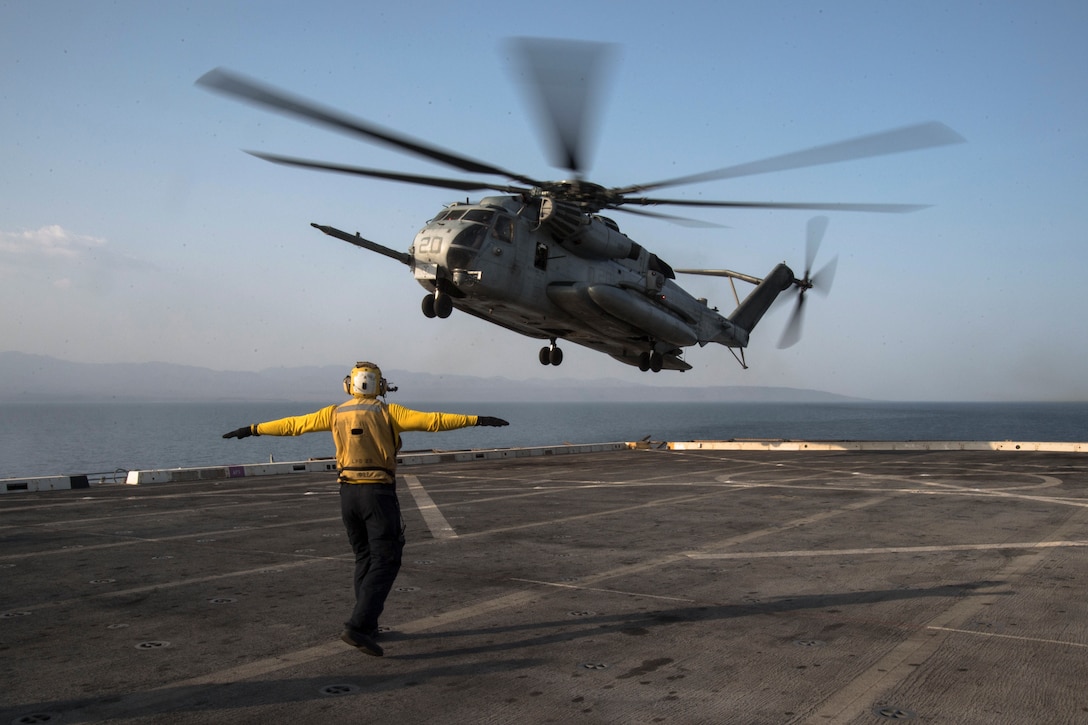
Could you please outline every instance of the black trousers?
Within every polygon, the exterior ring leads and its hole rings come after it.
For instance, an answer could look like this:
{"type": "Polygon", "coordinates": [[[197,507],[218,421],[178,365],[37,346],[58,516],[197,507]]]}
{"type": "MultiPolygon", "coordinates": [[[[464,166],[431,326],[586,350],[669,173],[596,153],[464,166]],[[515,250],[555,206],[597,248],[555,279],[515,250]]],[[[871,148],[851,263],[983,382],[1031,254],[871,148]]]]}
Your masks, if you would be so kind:
{"type": "Polygon", "coordinates": [[[350,543],[355,554],[354,587],[356,602],[351,617],[345,624],[348,629],[368,635],[378,629],[379,618],[400,568],[405,541],[404,528],[394,484],[352,484],[342,483],[340,487],[341,513],[350,543]]]}

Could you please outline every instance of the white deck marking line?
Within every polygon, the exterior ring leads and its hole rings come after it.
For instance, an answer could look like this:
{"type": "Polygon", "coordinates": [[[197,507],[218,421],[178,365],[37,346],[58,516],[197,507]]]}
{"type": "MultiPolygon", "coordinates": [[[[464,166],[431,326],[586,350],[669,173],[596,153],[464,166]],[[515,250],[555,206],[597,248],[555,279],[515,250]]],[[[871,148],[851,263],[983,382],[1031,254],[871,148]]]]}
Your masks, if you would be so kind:
{"type": "Polygon", "coordinates": [[[123,597],[169,589],[196,585],[244,576],[270,574],[319,563],[352,560],[353,556],[349,553],[331,557],[321,556],[308,556],[304,559],[243,570],[238,570],[199,577],[185,578],[116,590],[90,594],[83,594],[63,599],[56,599],[25,605],[20,608],[35,611],[93,600],[123,597]]]}
{"type": "Polygon", "coordinates": [[[562,583],[541,581],[521,578],[510,578],[514,581],[552,587],[563,588],[585,591],[590,591],[625,596],[673,601],[686,602],[690,603],[695,601],[694,599],[656,595],[602,588],[580,586],[575,584],[562,583]]]}
{"type": "MultiPolygon", "coordinates": [[[[606,510],[549,519],[468,533],[463,535],[462,538],[491,536],[495,534],[511,532],[587,519],[610,516],[640,509],[658,507],[695,501],[705,498],[718,495],[720,492],[706,494],[684,495],[610,509],[606,510]]],[[[727,492],[733,489],[722,489],[727,492]]]]}
{"type": "Polygon", "coordinates": [[[403,475],[402,477],[406,483],[409,490],[433,537],[437,539],[444,539],[457,538],[457,534],[433,501],[416,476],[412,475],[403,475]]]}
{"type": "Polygon", "coordinates": [[[1031,643],[1042,644],[1050,644],[1064,646],[1084,648],[1088,648],[1088,643],[1082,643],[1067,641],[1048,639],[993,633],[939,626],[927,626],[926,629],[933,630],[986,637],[1007,639],[1031,643]]]}
{"type": "Polygon", "coordinates": [[[688,553],[690,559],[747,559],[860,555],[877,555],[881,554],[947,552],[960,551],[982,551],[1012,549],[1034,549],[1076,547],[1088,547],[1088,541],[1047,541],[1045,542],[1021,542],[953,545],[941,546],[933,545],[927,546],[868,548],[828,550],[800,550],[769,552],[688,553]]]}
{"type": "MultiPolygon", "coordinates": [[[[246,529],[235,528],[196,532],[162,537],[148,537],[79,531],[81,535],[124,540],[100,544],[78,545],[78,547],[56,549],[0,556],[0,561],[29,558],[46,555],[69,555],[91,551],[143,544],[182,541],[189,539],[198,540],[204,538],[233,535],[258,528],[262,530],[341,521],[340,515],[299,521],[290,521],[273,524],[264,524],[246,529]]],[[[246,550],[252,552],[251,548],[246,550]]]]}

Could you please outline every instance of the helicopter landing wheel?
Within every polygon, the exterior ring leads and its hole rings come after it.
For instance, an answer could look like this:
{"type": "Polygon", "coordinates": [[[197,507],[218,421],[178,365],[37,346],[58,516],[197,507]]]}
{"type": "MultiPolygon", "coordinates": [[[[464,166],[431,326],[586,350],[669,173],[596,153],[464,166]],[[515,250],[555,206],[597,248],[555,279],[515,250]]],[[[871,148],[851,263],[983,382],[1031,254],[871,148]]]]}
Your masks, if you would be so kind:
{"type": "Polygon", "coordinates": [[[550,365],[557,366],[561,364],[563,359],[563,351],[557,346],[553,340],[550,346],[542,347],[539,352],[539,360],[542,365],[550,365]]]}
{"type": "Polygon", "coordinates": [[[656,373],[662,371],[664,359],[662,355],[655,351],[650,352],[644,352],[639,355],[639,359],[638,366],[640,370],[644,372],[650,370],[656,373]]]}
{"type": "Polygon", "coordinates": [[[437,317],[444,319],[449,317],[453,309],[452,297],[448,294],[439,292],[434,299],[434,310],[437,317]]]}
{"type": "Polygon", "coordinates": [[[428,318],[436,318],[435,302],[435,298],[433,294],[423,297],[421,306],[424,316],[428,318]]]}

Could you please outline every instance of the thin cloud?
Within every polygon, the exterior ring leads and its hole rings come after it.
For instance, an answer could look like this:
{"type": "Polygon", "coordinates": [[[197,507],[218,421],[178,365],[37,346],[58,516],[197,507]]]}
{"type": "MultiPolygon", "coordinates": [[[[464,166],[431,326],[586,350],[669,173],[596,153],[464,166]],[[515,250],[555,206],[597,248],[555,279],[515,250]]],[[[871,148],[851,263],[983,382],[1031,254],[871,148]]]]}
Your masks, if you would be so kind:
{"type": "Polygon", "coordinates": [[[71,232],[60,225],[47,225],[34,230],[13,232],[0,230],[0,273],[44,272],[58,277],[51,283],[58,288],[68,288],[76,283],[72,276],[78,277],[93,274],[107,274],[123,270],[143,272],[155,271],[156,267],[146,261],[128,255],[113,247],[105,238],[71,232]]]}
{"type": "Polygon", "coordinates": [[[106,240],[98,237],[71,233],[59,225],[48,225],[35,230],[19,232],[8,232],[0,231],[0,253],[9,258],[40,258],[73,260],[92,250],[106,246],[106,240]]]}

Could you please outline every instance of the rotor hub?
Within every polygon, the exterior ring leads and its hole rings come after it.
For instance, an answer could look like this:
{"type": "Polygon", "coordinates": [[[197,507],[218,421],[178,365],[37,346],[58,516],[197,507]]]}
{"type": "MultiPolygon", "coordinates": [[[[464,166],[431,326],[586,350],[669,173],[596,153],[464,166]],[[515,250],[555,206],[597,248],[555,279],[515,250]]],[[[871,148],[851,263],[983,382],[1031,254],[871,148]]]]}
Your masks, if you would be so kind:
{"type": "Polygon", "coordinates": [[[540,189],[541,196],[566,202],[576,205],[588,213],[595,213],[615,202],[615,195],[612,191],[602,185],[580,179],[547,182],[540,189]]]}

